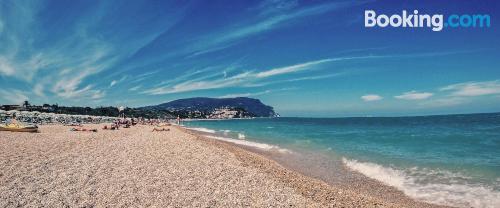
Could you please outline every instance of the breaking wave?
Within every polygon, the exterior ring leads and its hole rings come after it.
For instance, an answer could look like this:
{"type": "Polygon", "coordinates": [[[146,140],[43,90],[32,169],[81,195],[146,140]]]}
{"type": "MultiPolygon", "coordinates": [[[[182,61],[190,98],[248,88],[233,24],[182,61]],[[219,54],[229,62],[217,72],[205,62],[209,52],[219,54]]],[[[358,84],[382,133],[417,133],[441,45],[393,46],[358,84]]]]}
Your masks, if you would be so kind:
{"type": "Polygon", "coordinates": [[[238,133],[238,139],[243,139],[243,141],[246,137],[245,134],[241,133],[238,133]]]}
{"type": "Polygon", "coordinates": [[[215,134],[216,132],[216,131],[211,129],[199,127],[198,128],[192,127],[188,127],[190,128],[186,128],[188,129],[197,131],[202,132],[215,134]]]}
{"type": "Polygon", "coordinates": [[[246,140],[240,140],[229,138],[216,136],[208,135],[205,137],[218,140],[232,143],[240,145],[252,147],[257,148],[262,150],[271,151],[277,151],[283,153],[291,153],[291,151],[287,149],[281,148],[277,146],[263,143],[254,142],[246,140]]]}
{"type": "Polygon", "coordinates": [[[480,207],[489,208],[500,207],[500,192],[484,185],[478,184],[474,184],[467,182],[468,177],[447,171],[432,170],[419,168],[413,168],[402,170],[392,168],[369,162],[361,162],[354,160],[343,158],[343,163],[352,170],[359,172],[370,178],[372,178],[394,187],[402,191],[407,195],[415,199],[442,205],[450,205],[460,207],[480,207]]]}

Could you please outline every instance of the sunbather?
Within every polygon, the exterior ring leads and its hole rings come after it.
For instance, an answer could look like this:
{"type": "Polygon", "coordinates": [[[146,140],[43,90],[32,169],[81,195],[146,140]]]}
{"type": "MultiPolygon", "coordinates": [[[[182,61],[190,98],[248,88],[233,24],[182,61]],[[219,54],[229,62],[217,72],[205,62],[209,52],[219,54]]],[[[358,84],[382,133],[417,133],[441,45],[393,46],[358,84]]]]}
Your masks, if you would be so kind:
{"type": "Polygon", "coordinates": [[[170,129],[168,128],[160,128],[154,127],[152,131],[152,132],[159,131],[170,131],[170,129]]]}
{"type": "Polygon", "coordinates": [[[97,132],[97,129],[88,129],[81,127],[77,128],[72,128],[69,130],[74,131],[84,131],[97,132]]]}
{"type": "Polygon", "coordinates": [[[118,130],[118,125],[114,124],[112,124],[108,129],[108,127],[106,124],[103,128],[103,130],[118,130]]]}

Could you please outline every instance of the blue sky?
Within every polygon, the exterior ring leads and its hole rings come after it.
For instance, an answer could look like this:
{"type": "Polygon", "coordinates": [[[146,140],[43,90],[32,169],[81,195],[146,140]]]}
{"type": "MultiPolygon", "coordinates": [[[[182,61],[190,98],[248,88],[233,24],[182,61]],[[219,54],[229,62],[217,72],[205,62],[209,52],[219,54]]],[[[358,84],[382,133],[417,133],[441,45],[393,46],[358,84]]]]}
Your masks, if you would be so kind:
{"type": "Polygon", "coordinates": [[[259,98],[285,116],[378,116],[487,112],[500,111],[500,56],[499,5],[494,1],[298,1],[291,0],[239,1],[23,1],[6,0],[0,2],[0,103],[19,103],[26,99],[35,104],[50,103],[83,106],[138,106],[151,105],[186,97],[228,97],[245,96],[259,98]],[[461,14],[490,14],[491,28],[450,28],[437,33],[425,28],[364,28],[364,14],[366,9],[388,14],[400,14],[403,9],[409,10],[418,9],[420,13],[461,14]]]}

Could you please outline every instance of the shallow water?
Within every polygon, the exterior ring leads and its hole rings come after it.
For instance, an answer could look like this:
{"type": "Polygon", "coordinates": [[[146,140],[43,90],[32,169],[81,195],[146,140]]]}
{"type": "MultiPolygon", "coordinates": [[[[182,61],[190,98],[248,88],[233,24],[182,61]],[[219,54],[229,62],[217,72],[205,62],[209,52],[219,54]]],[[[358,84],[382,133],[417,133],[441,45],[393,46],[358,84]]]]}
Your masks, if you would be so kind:
{"type": "Polygon", "coordinates": [[[268,151],[277,150],[281,152],[316,152],[323,155],[330,160],[340,161],[351,169],[396,188],[413,198],[433,203],[467,207],[500,207],[500,114],[491,114],[449,115],[445,116],[360,118],[283,118],[236,120],[196,121],[183,122],[187,127],[210,134],[214,138],[262,149],[268,151]]]}

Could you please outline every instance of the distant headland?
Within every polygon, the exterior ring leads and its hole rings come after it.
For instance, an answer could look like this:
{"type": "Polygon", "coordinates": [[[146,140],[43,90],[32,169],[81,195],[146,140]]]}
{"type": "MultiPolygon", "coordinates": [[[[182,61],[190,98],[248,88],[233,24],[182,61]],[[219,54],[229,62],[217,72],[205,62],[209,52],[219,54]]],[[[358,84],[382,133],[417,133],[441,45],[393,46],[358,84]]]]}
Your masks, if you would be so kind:
{"type": "Polygon", "coordinates": [[[77,115],[83,115],[102,116],[117,117],[122,114],[128,117],[159,118],[169,119],[170,118],[209,119],[253,118],[256,117],[275,117],[279,116],[272,107],[264,104],[258,99],[244,97],[230,98],[218,98],[196,97],[176,100],[156,105],[132,108],[128,107],[123,108],[112,106],[91,107],[71,106],[63,106],[56,104],[52,104],[34,105],[26,101],[21,105],[1,105],[0,110],[8,111],[12,110],[27,111],[35,111],[49,113],[77,115]]]}

